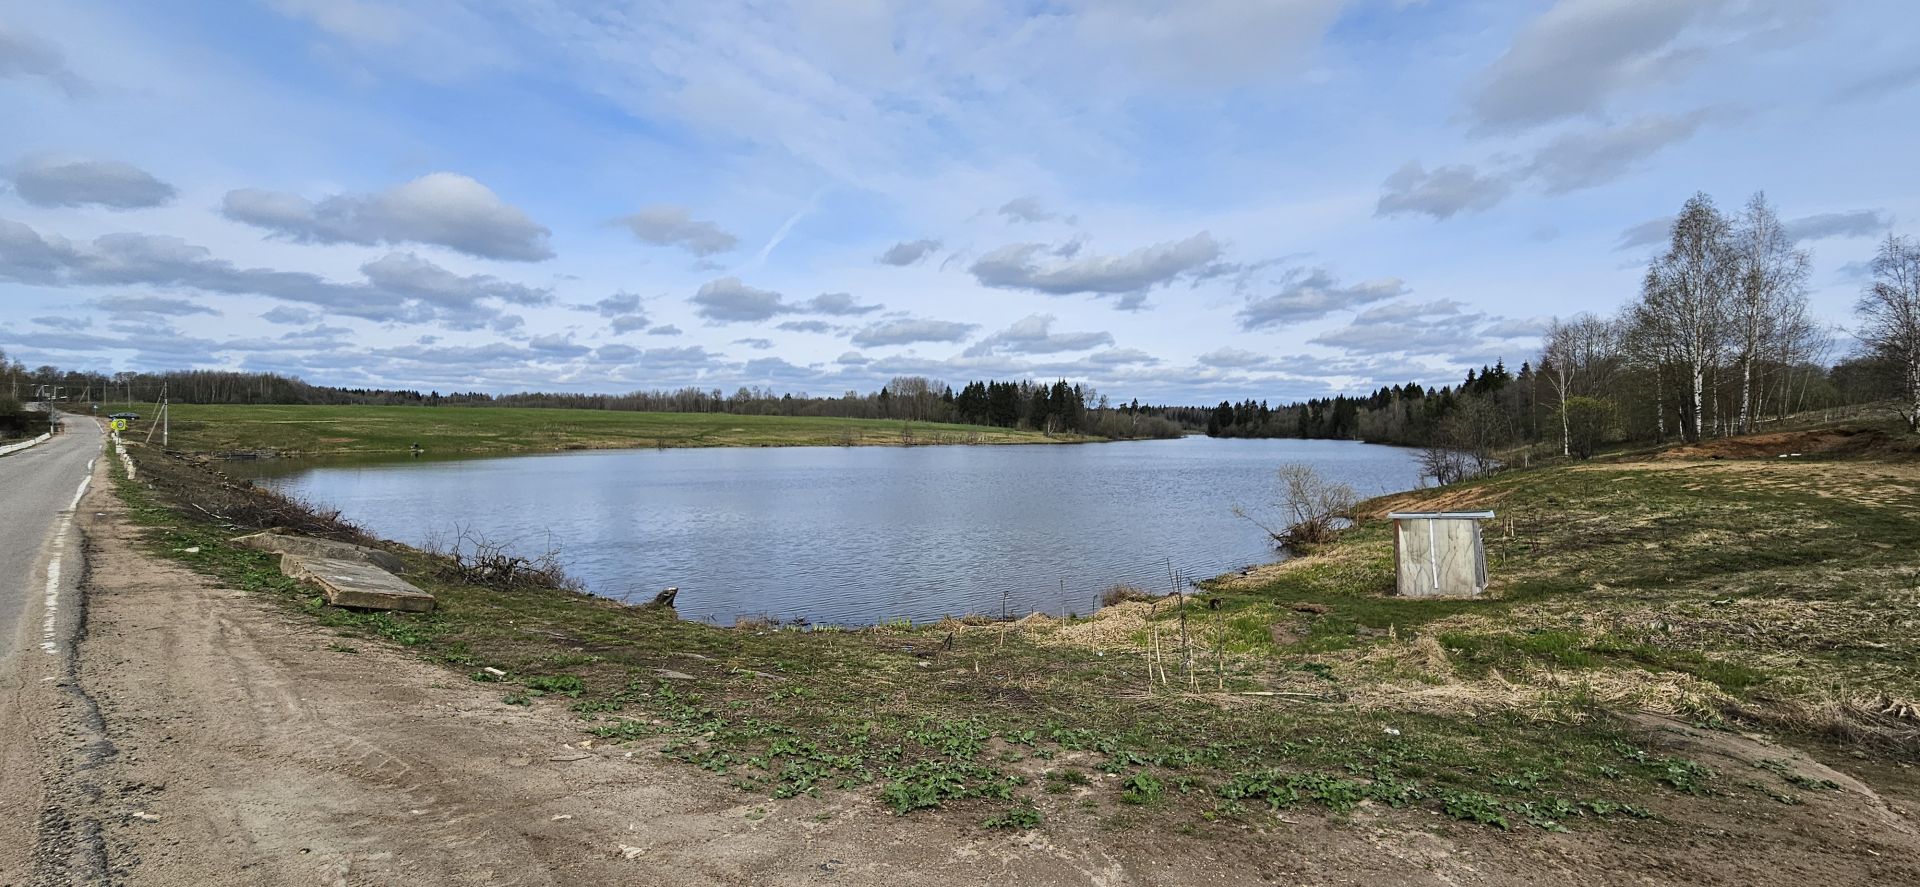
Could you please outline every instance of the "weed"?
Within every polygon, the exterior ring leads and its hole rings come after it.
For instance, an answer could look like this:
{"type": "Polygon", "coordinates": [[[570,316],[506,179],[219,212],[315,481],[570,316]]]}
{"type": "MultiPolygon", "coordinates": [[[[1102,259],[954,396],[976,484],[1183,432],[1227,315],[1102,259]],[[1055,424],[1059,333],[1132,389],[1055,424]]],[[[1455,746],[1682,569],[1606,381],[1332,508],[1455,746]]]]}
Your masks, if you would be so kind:
{"type": "Polygon", "coordinates": [[[1143,805],[1152,803],[1160,799],[1164,792],[1164,785],[1150,773],[1143,770],[1122,782],[1122,800],[1129,804],[1143,805]]]}
{"type": "Polygon", "coordinates": [[[1031,801],[1022,800],[1001,813],[983,821],[983,827],[1023,831],[1038,828],[1042,822],[1042,814],[1031,801]]]}

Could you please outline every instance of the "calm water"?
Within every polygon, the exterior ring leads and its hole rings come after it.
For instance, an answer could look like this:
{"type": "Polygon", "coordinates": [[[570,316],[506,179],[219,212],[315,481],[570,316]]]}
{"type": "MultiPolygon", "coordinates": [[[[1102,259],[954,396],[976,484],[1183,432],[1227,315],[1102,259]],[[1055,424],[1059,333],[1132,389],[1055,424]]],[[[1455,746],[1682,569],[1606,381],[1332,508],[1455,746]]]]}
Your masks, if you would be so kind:
{"type": "Polygon", "coordinates": [[[1272,501],[1274,468],[1301,461],[1367,495],[1413,488],[1419,475],[1410,451],[1348,442],[1191,439],[1068,446],[993,446],[622,450],[477,459],[362,462],[268,462],[236,467],[283,491],[335,508],[376,535],[420,545],[463,526],[531,555],[557,544],[568,570],[598,595],[642,601],[669,584],[681,588],[677,607],[683,618],[730,622],[744,615],[851,625],[905,617],[918,621],[969,613],[1090,612],[1101,589],[1122,581],[1157,590],[1168,587],[1168,562],[1183,579],[1202,579],[1276,557],[1262,530],[1231,514],[1235,503],[1253,509],[1272,501]]]}

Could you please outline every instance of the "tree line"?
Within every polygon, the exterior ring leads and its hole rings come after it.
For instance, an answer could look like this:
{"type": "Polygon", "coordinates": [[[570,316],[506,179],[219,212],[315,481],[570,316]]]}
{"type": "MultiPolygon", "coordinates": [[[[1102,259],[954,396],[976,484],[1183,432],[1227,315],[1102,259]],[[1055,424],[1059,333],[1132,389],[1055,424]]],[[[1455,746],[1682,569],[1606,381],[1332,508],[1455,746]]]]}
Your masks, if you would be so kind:
{"type": "Polygon", "coordinates": [[[1263,401],[1222,402],[1205,417],[1207,433],[1217,436],[1335,438],[1443,448],[1465,461],[1453,470],[1469,473],[1494,464],[1494,454],[1523,444],[1550,443],[1567,456],[1586,457],[1607,443],[1683,440],[1754,432],[1795,412],[1900,397],[1909,429],[1920,428],[1920,243],[1891,234],[1869,269],[1873,279],[1857,306],[1862,350],[1830,365],[1835,332],[1814,322],[1806,307],[1810,254],[1796,245],[1764,194],[1756,194],[1738,210],[1727,214],[1704,192],[1687,200],[1670,228],[1667,246],[1649,261],[1638,294],[1611,316],[1585,313],[1550,321],[1538,354],[1510,374],[1503,362],[1468,373],[1457,387],[1385,386],[1363,397],[1341,396],[1271,407],[1263,401]]]}
{"type": "Polygon", "coordinates": [[[1177,437],[1183,429],[1150,406],[1116,405],[1087,385],[1059,380],[1049,383],[1026,380],[969,382],[959,390],[922,376],[898,376],[874,392],[848,391],[837,397],[810,397],[744,385],[730,395],[720,389],[687,388],[610,394],[535,392],[501,394],[323,386],[276,374],[210,370],[108,374],[46,366],[30,369],[0,352],[0,415],[18,411],[18,402],[45,388],[57,388],[64,399],[102,403],[154,403],[163,393],[175,402],[201,404],[257,404],[479,406],[826,417],[962,423],[1114,438],[1177,437]]]}

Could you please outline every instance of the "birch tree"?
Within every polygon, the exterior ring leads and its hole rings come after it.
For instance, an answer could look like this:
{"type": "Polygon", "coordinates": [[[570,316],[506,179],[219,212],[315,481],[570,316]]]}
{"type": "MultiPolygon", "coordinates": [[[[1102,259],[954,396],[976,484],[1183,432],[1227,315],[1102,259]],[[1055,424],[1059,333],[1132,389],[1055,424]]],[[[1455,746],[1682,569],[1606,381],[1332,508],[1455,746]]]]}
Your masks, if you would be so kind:
{"type": "Polygon", "coordinates": [[[1723,361],[1727,348],[1728,306],[1739,267],[1728,222],[1705,193],[1700,193],[1688,200],[1674,224],[1668,250],[1654,260],[1646,277],[1642,299],[1634,308],[1636,329],[1656,339],[1660,350],[1673,355],[1688,374],[1688,415],[1692,440],[1699,440],[1705,427],[1705,391],[1708,372],[1723,361]]]}
{"type": "Polygon", "coordinates": [[[1871,349],[1894,365],[1900,374],[1903,405],[1900,411],[1911,432],[1920,431],[1920,242],[1890,234],[1871,264],[1873,280],[1857,304],[1856,310],[1862,320],[1858,336],[1871,349]]]}
{"type": "Polygon", "coordinates": [[[1740,387],[1737,418],[1738,431],[1749,434],[1754,428],[1755,363],[1771,355],[1784,364],[1791,356],[1785,335],[1796,330],[1796,320],[1804,321],[1806,282],[1810,261],[1807,251],[1796,249],[1762,191],[1751,198],[1737,220],[1733,235],[1735,285],[1729,303],[1728,319],[1740,387]]]}
{"type": "Polygon", "coordinates": [[[1572,455],[1572,430],[1566,406],[1570,399],[1578,396],[1604,394],[1621,356],[1619,325],[1612,321],[1589,313],[1583,313],[1566,322],[1554,317],[1544,337],[1541,367],[1555,396],[1556,410],[1561,421],[1564,457],[1572,455]]]}

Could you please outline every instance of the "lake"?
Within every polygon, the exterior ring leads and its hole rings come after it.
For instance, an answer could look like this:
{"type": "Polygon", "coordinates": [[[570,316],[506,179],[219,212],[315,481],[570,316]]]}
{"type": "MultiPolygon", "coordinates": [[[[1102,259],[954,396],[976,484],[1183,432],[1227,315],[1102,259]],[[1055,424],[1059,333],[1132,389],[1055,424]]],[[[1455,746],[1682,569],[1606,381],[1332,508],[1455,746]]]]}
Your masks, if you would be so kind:
{"type": "Polygon", "coordinates": [[[1274,469],[1299,461],[1367,496],[1414,488],[1420,475],[1410,450],[1339,441],[1188,439],[1076,445],[618,450],[465,459],[289,460],[234,464],[231,470],[312,503],[334,508],[375,535],[419,546],[468,530],[532,556],[557,546],[568,571],[596,594],[639,603],[666,586],[678,586],[681,617],[730,624],[742,616],[852,626],[896,619],[931,620],[950,614],[1090,613],[1103,589],[1121,582],[1156,591],[1169,588],[1169,564],[1183,583],[1278,558],[1263,530],[1233,514],[1235,504],[1257,511],[1275,501],[1274,469]]]}

